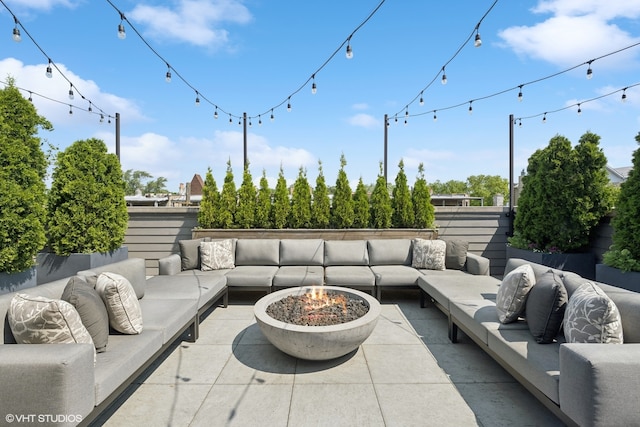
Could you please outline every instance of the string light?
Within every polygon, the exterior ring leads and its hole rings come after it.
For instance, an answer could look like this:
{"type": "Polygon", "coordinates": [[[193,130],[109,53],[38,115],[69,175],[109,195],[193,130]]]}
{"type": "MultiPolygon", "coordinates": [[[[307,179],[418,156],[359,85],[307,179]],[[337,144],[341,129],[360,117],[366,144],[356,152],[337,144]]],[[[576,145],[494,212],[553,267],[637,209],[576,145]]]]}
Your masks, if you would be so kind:
{"type": "Polygon", "coordinates": [[[442,74],[441,83],[444,85],[448,84],[447,83],[447,78],[445,70],[445,68],[443,65],[442,70],[442,74]]]}
{"type": "Polygon", "coordinates": [[[627,99],[626,90],[628,88],[624,88],[621,96],[621,100],[624,104],[625,103],[627,99]]]}
{"type": "Polygon", "coordinates": [[[543,116],[542,121],[543,124],[547,122],[546,113],[547,115],[546,111],[543,116]]]}
{"type": "Polygon", "coordinates": [[[588,60],[588,68],[586,74],[587,79],[592,79],[593,75],[593,70],[592,72],[591,64],[593,61],[594,60],[590,60],[589,62],[588,60]]]}
{"type": "Polygon", "coordinates": [[[290,97],[287,104],[287,111],[290,112],[291,112],[292,109],[290,101],[290,97]]]}
{"type": "Polygon", "coordinates": [[[273,109],[271,109],[270,120],[272,122],[274,121],[275,117],[273,111],[273,109]]]}
{"type": "Polygon", "coordinates": [[[48,61],[48,65],[46,68],[46,72],[45,74],[47,78],[52,78],[52,68],[51,66],[52,62],[50,58],[48,61]]]}
{"type": "Polygon", "coordinates": [[[20,31],[18,27],[18,21],[16,17],[14,15],[15,26],[13,30],[13,32],[12,37],[14,41],[19,43],[22,40],[20,31]]]}
{"type": "Polygon", "coordinates": [[[196,106],[200,106],[200,99],[199,94],[196,90],[196,95],[195,104],[196,106]]]}
{"type": "Polygon", "coordinates": [[[578,108],[577,113],[579,115],[581,115],[582,111],[581,108],[581,104],[579,103],[577,104],[578,108]]]}
{"type": "Polygon", "coordinates": [[[88,112],[91,112],[89,113],[93,112],[92,104],[91,101],[89,101],[88,112]]]}
{"type": "Polygon", "coordinates": [[[352,48],[350,44],[350,40],[351,38],[350,36],[347,42],[346,53],[346,58],[348,59],[352,59],[353,57],[353,53],[352,48]]]}
{"type": "Polygon", "coordinates": [[[100,123],[103,123],[104,121],[104,115],[102,114],[100,114],[100,123]]]}
{"type": "Polygon", "coordinates": [[[419,103],[420,106],[424,106],[424,100],[421,92],[419,103]]]}
{"type": "Polygon", "coordinates": [[[438,121],[437,120],[436,110],[434,110],[433,119],[434,122],[438,121]]]}
{"type": "Polygon", "coordinates": [[[260,127],[262,124],[261,115],[259,115],[259,120],[258,123],[260,127]]]}
{"type": "Polygon", "coordinates": [[[118,34],[117,32],[118,38],[122,40],[126,38],[126,34],[125,29],[123,22],[126,19],[125,16],[121,11],[120,13],[121,21],[119,25],[118,26],[118,34]]]}
{"type": "Polygon", "coordinates": [[[68,94],[69,99],[72,100],[74,99],[74,95],[73,86],[74,85],[70,84],[70,88],[68,94]]]}
{"type": "Polygon", "coordinates": [[[520,128],[521,126],[522,128],[522,122],[520,119],[518,124],[520,128]]]}
{"type": "Polygon", "coordinates": [[[166,82],[169,83],[171,82],[172,76],[171,72],[171,68],[168,63],[167,66],[167,71],[165,77],[166,82]]]}
{"type": "Polygon", "coordinates": [[[518,101],[522,103],[523,97],[522,89],[523,85],[519,85],[518,101]]]}
{"type": "Polygon", "coordinates": [[[469,115],[472,115],[473,114],[473,110],[472,103],[474,101],[469,101],[469,105],[468,110],[469,115]]]}
{"type": "Polygon", "coordinates": [[[477,48],[481,47],[482,43],[482,41],[479,32],[478,28],[476,28],[476,33],[474,41],[474,46],[477,48]]]}
{"type": "Polygon", "coordinates": [[[315,75],[316,74],[312,75],[313,82],[312,83],[311,92],[312,94],[316,94],[317,92],[317,87],[315,81],[315,75]]]}
{"type": "Polygon", "coordinates": [[[33,102],[32,93],[33,92],[29,92],[29,96],[28,100],[29,102],[33,102]]]}
{"type": "Polygon", "coordinates": [[[73,114],[72,107],[73,106],[69,105],[69,114],[71,115],[73,114]]]}
{"type": "Polygon", "coordinates": [[[218,119],[218,114],[217,107],[218,109],[217,105],[215,108],[214,115],[214,119],[218,120],[216,119],[218,119]]]}

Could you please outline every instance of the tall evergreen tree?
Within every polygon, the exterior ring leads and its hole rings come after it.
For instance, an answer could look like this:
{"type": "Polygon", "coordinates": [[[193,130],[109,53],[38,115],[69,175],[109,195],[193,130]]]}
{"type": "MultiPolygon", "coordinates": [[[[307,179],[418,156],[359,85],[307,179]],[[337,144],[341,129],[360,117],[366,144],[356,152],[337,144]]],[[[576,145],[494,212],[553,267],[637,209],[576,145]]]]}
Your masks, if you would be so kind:
{"type": "Polygon", "coordinates": [[[8,83],[5,88],[0,90],[0,272],[21,272],[33,266],[37,252],[45,246],[46,201],[44,180],[47,168],[47,160],[41,148],[41,139],[37,136],[38,129],[51,130],[53,126],[43,117],[38,115],[34,105],[26,100],[15,86],[13,78],[8,78],[8,83]]]}
{"type": "Polygon", "coordinates": [[[345,169],[344,169],[347,163],[344,154],[342,154],[340,160],[340,167],[337,178],[331,211],[331,221],[334,228],[349,228],[353,225],[354,215],[352,193],[345,169]]]}
{"type": "Polygon", "coordinates": [[[257,195],[255,186],[253,183],[248,163],[244,166],[243,180],[239,189],[238,190],[238,204],[235,217],[235,222],[237,226],[244,229],[253,228],[255,225],[256,197],[257,195]]]}
{"type": "Polygon", "coordinates": [[[212,228],[217,228],[220,226],[219,221],[219,216],[217,210],[219,203],[220,196],[217,185],[212,173],[212,169],[209,167],[205,176],[205,179],[202,191],[202,197],[198,214],[198,221],[199,227],[207,229],[212,228]]]}
{"type": "Polygon", "coordinates": [[[371,208],[371,223],[373,228],[380,229],[390,228],[392,223],[392,216],[393,210],[386,180],[383,174],[383,167],[381,161],[379,167],[380,170],[372,193],[370,202],[371,208]]]}
{"type": "Polygon", "coordinates": [[[360,177],[353,197],[354,203],[354,217],[353,228],[368,228],[370,221],[370,205],[366,187],[363,182],[362,177],[360,177]]]}
{"type": "Polygon", "coordinates": [[[279,229],[286,228],[289,221],[290,203],[287,184],[282,166],[281,165],[274,194],[272,217],[272,223],[274,228],[279,229]]]}
{"type": "Polygon", "coordinates": [[[418,176],[413,187],[411,196],[414,210],[415,228],[433,228],[435,219],[435,208],[431,202],[431,198],[428,186],[424,174],[424,167],[423,163],[420,163],[418,169],[418,176]]]}
{"type": "Polygon", "coordinates": [[[322,168],[322,162],[318,160],[318,175],[316,179],[316,185],[313,193],[312,206],[312,223],[314,227],[321,229],[328,228],[330,224],[330,201],[329,194],[322,168]]]}
{"type": "Polygon", "coordinates": [[[225,229],[232,228],[236,225],[235,220],[235,214],[237,206],[237,197],[236,186],[234,181],[234,177],[231,165],[231,161],[230,158],[227,162],[227,168],[222,189],[219,200],[220,204],[217,210],[219,218],[220,227],[225,229]]]}
{"type": "Polygon", "coordinates": [[[294,184],[291,205],[291,219],[290,223],[292,228],[309,228],[311,225],[311,189],[306,174],[306,170],[302,167],[300,167],[298,176],[294,184]]]}
{"type": "Polygon", "coordinates": [[[255,224],[257,228],[271,228],[271,208],[272,204],[271,197],[271,191],[269,188],[265,170],[264,169],[260,180],[260,184],[257,197],[255,224]]]}
{"type": "Polygon", "coordinates": [[[409,228],[414,226],[414,212],[406,175],[404,171],[404,163],[402,158],[398,164],[399,170],[396,176],[392,197],[393,216],[392,223],[394,227],[401,228],[409,228]]]}

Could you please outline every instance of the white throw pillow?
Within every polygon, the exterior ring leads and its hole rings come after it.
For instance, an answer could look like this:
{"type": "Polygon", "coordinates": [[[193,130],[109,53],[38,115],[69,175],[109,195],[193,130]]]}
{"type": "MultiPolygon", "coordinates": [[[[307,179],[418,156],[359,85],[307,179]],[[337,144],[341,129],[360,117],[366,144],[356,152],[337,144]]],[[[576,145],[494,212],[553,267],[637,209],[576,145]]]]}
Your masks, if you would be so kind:
{"type": "Polygon", "coordinates": [[[235,267],[235,255],[233,251],[233,241],[230,239],[207,242],[200,242],[201,264],[201,270],[204,271],[224,269],[230,269],[235,267]]]}
{"type": "Polygon", "coordinates": [[[413,240],[412,263],[412,267],[417,268],[435,270],[445,270],[446,250],[446,242],[442,240],[430,240],[417,238],[413,240]]]}
{"type": "Polygon", "coordinates": [[[501,285],[498,290],[496,298],[496,309],[500,323],[506,323],[515,322],[525,309],[528,293],[535,284],[535,274],[530,264],[523,264],[510,272],[504,277],[501,285]]]}
{"type": "Polygon", "coordinates": [[[141,308],[132,285],[125,277],[114,273],[106,272],[102,272],[98,277],[95,290],[99,293],[105,304],[109,318],[109,322],[112,328],[117,331],[126,334],[138,334],[142,332],[143,326],[141,308]]]}
{"type": "Polygon", "coordinates": [[[566,342],[593,343],[623,343],[623,332],[621,318],[616,305],[599,286],[591,282],[585,282],[576,289],[569,299],[565,312],[565,317],[563,326],[566,342]]]}

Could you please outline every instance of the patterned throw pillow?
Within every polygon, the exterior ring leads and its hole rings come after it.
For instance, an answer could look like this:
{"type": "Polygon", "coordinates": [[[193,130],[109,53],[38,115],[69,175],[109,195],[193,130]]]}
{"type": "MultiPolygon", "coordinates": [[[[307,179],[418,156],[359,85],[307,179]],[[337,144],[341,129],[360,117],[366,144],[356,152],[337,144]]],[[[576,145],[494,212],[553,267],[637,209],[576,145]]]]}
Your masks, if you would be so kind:
{"type": "Polygon", "coordinates": [[[91,336],[82,323],[79,315],[74,307],[66,301],[51,299],[39,296],[34,296],[18,293],[12,298],[8,312],[8,319],[10,328],[17,343],[22,344],[67,343],[93,343],[91,336]]]}
{"type": "Polygon", "coordinates": [[[445,270],[446,246],[446,242],[442,240],[430,240],[417,238],[413,240],[412,267],[433,270],[445,270]]]}
{"type": "Polygon", "coordinates": [[[597,343],[623,343],[623,330],[620,315],[616,305],[597,285],[591,282],[586,282],[576,289],[569,299],[565,313],[565,318],[563,326],[566,342],[597,343]]]}
{"type": "Polygon", "coordinates": [[[523,264],[510,272],[505,276],[498,290],[496,298],[496,309],[500,323],[508,323],[515,322],[525,309],[528,293],[535,284],[535,274],[530,264],[523,264]]]}
{"type": "Polygon", "coordinates": [[[230,269],[235,267],[235,255],[233,249],[233,241],[230,239],[207,242],[200,242],[201,266],[202,271],[225,269],[230,269]]]}
{"type": "Polygon", "coordinates": [[[125,277],[114,273],[106,272],[102,272],[98,277],[95,290],[99,293],[105,304],[109,318],[109,322],[112,328],[117,331],[126,334],[138,334],[142,332],[143,326],[141,308],[132,285],[125,277]]]}

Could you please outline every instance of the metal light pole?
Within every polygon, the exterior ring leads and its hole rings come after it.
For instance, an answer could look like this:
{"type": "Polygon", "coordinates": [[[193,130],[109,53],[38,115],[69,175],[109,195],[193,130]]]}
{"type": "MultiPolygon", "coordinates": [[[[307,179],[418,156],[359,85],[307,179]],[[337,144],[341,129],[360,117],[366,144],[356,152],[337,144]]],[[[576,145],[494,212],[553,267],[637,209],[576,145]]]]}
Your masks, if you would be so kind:
{"type": "Polygon", "coordinates": [[[247,114],[245,111],[243,114],[243,145],[244,151],[243,149],[244,159],[244,168],[246,169],[248,165],[247,144],[247,114]]]}
{"type": "Polygon", "coordinates": [[[120,114],[116,112],[115,117],[115,133],[116,155],[119,161],[120,161],[121,157],[120,152],[120,114]]]}
{"type": "Polygon", "coordinates": [[[514,200],[515,195],[514,186],[514,117],[512,113],[509,116],[509,210],[508,214],[509,220],[509,228],[508,235],[509,237],[513,236],[514,226],[514,215],[515,217],[514,200]]]}
{"type": "Polygon", "coordinates": [[[387,183],[387,167],[388,145],[388,116],[389,115],[385,114],[384,119],[384,155],[383,166],[385,183],[387,183]]]}

